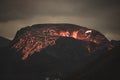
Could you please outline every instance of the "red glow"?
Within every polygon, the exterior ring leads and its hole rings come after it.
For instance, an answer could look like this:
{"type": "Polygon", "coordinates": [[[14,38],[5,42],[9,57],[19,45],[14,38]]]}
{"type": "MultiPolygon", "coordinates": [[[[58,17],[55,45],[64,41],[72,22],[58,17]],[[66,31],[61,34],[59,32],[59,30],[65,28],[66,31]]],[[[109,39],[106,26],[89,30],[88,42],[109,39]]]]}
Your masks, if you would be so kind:
{"type": "MultiPolygon", "coordinates": [[[[92,30],[89,30],[83,33],[82,31],[81,34],[77,34],[81,32],[78,30],[72,31],[66,30],[62,30],[58,31],[55,29],[51,29],[47,28],[49,29],[39,29],[34,32],[34,34],[39,34],[36,36],[37,35],[33,35],[32,31],[28,31],[18,38],[18,41],[13,45],[14,46],[12,47],[17,49],[17,51],[22,51],[23,55],[22,60],[28,59],[27,58],[27,57],[35,53],[40,51],[42,49],[50,45],[52,45],[50,46],[57,44],[55,43],[57,39],[61,36],[62,37],[70,37],[74,38],[78,40],[83,40],[92,42],[98,45],[99,47],[99,44],[102,44],[102,39],[101,41],[102,37],[104,40],[104,37],[99,35],[100,36],[95,37],[97,36],[91,36],[91,34],[92,30]]],[[[85,46],[87,47],[85,48],[87,48],[89,53],[91,52],[91,48],[89,44],[85,46]]],[[[109,50],[111,49],[111,45],[107,45],[107,46],[109,50]]]]}
{"type": "Polygon", "coordinates": [[[77,34],[78,36],[78,31],[74,31],[72,34],[72,37],[76,39],[78,39],[77,34]]]}

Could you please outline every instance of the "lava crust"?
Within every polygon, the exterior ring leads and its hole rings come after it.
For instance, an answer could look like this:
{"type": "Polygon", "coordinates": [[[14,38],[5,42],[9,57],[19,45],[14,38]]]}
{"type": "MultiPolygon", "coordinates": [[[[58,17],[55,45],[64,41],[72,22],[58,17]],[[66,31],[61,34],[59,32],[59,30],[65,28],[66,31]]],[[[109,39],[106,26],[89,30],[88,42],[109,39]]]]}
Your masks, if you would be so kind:
{"type": "Polygon", "coordinates": [[[48,47],[49,46],[55,45],[57,40],[61,37],[66,37],[73,38],[77,40],[82,40],[87,42],[88,44],[85,45],[89,53],[91,53],[104,49],[110,50],[112,47],[112,46],[107,38],[102,34],[98,31],[84,27],[78,25],[70,24],[38,24],[30,26],[29,26],[21,29],[18,31],[13,41],[12,42],[12,48],[14,48],[17,52],[21,52],[23,53],[22,58],[22,60],[24,60],[28,58],[28,56],[30,56],[35,53],[39,52],[44,48],[48,47]],[[91,43],[91,42],[94,43],[95,48],[93,50],[91,43]]]}

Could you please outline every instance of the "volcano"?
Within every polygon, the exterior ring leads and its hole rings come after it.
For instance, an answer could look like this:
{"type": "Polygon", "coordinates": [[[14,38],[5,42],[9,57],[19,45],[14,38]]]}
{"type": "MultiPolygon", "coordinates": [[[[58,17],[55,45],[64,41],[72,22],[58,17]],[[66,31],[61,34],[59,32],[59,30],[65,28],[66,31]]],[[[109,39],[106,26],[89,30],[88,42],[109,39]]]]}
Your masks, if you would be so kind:
{"type": "Polygon", "coordinates": [[[77,25],[73,24],[36,24],[34,25],[25,27],[17,31],[15,38],[12,40],[8,46],[3,48],[0,50],[1,54],[2,67],[1,69],[3,76],[1,80],[10,80],[8,79],[17,80],[90,80],[88,79],[95,80],[99,80],[104,79],[108,80],[109,78],[113,80],[120,78],[118,77],[120,76],[116,73],[120,71],[119,67],[120,55],[119,56],[120,48],[120,41],[114,41],[116,40],[109,41],[103,34],[98,31],[77,25]]]}
{"type": "Polygon", "coordinates": [[[77,39],[75,40],[85,41],[87,42],[86,47],[89,52],[90,53],[95,52],[106,48],[111,50],[112,46],[104,35],[97,31],[92,29],[88,29],[88,28],[76,25],[70,24],[38,24],[36,25],[35,25],[23,28],[17,32],[15,39],[14,38],[12,47],[16,49],[17,51],[21,51],[23,54],[22,60],[27,59],[27,57],[42,50],[42,49],[48,47],[46,46],[50,46],[55,45],[57,40],[61,37],[67,37],[77,39]],[[94,49],[92,48],[91,44],[93,44],[95,46],[94,49]]]}

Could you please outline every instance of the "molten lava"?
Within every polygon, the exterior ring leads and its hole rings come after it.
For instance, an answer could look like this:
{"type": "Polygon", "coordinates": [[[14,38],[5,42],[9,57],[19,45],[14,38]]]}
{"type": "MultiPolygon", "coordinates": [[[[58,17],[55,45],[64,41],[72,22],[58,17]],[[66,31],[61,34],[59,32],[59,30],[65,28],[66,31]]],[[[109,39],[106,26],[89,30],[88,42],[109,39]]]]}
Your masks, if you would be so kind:
{"type": "Polygon", "coordinates": [[[13,48],[17,49],[17,51],[22,51],[23,55],[22,58],[23,60],[27,59],[27,57],[42,50],[42,49],[48,47],[46,46],[51,46],[56,44],[56,40],[57,40],[61,37],[70,37],[78,40],[82,40],[92,42],[96,44],[96,48],[93,50],[91,50],[91,48],[90,44],[87,44],[86,47],[87,48],[89,53],[96,51],[102,48],[105,48],[110,49],[111,47],[109,43],[109,42],[106,37],[99,32],[92,29],[90,29],[76,25],[70,24],[46,24],[48,25],[44,24],[41,24],[37,25],[33,25],[32,27],[28,27],[24,28],[19,31],[18,32],[14,40],[15,41],[12,47],[13,48]]]}

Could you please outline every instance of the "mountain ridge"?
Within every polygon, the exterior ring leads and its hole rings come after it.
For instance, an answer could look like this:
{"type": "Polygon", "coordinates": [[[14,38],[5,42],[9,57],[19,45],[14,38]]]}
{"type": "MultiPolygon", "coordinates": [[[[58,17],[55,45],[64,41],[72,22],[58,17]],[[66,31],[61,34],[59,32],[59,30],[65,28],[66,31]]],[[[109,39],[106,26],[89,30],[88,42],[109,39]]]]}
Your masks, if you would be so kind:
{"type": "Polygon", "coordinates": [[[0,37],[0,48],[4,47],[9,46],[9,45],[11,41],[11,40],[8,39],[1,36],[0,37]]]}
{"type": "MultiPolygon", "coordinates": [[[[62,27],[63,31],[62,36],[60,36],[56,38],[56,36],[52,36],[52,40],[55,40],[55,44],[48,45],[43,48],[39,51],[35,52],[32,53],[35,53],[31,55],[26,58],[27,59],[22,59],[24,53],[21,51],[25,48],[31,48],[31,51],[37,48],[37,47],[33,45],[38,45],[35,43],[40,41],[39,40],[43,39],[43,43],[45,43],[45,38],[51,37],[50,34],[46,35],[42,34],[42,36],[37,36],[37,37],[33,35],[37,32],[40,33],[40,32],[45,30],[49,31],[48,26],[45,28],[40,29],[32,27],[34,28],[27,27],[23,28],[17,32],[16,36],[13,41],[10,42],[9,46],[0,49],[1,57],[0,55],[2,66],[1,70],[2,72],[2,78],[4,78],[0,80],[11,80],[9,79],[16,80],[65,80],[97,80],[106,79],[106,80],[110,79],[114,80],[118,78],[119,79],[120,79],[118,74],[115,72],[119,72],[120,70],[119,66],[120,56],[119,51],[120,53],[120,41],[115,41],[117,40],[108,41],[105,37],[106,44],[101,43],[103,44],[97,44],[94,42],[83,39],[76,39],[76,38],[72,36],[74,32],[74,30],[78,30],[78,28],[73,30],[73,33],[71,29],[66,29],[70,27],[69,26],[66,28],[62,27]],[[108,48],[109,46],[111,47],[111,45],[114,46],[110,51],[108,48]],[[19,48],[12,47],[17,44],[19,48]],[[88,46],[90,47],[91,53],[89,53],[88,46]],[[68,32],[72,34],[68,36],[68,32]],[[95,50],[97,49],[95,48],[101,48],[99,49],[95,50]],[[110,45],[106,45],[107,44],[109,44],[110,42],[110,45]],[[71,36],[73,37],[68,37],[71,36]]],[[[82,27],[84,33],[85,33],[87,28],[82,27]]],[[[56,27],[52,27],[52,29],[56,29],[56,27]]],[[[56,31],[61,32],[59,29],[56,31]]],[[[98,34],[95,35],[101,35],[102,33],[98,34]]],[[[88,29],[87,32],[89,33],[88,29]]],[[[87,35],[90,36],[90,34],[87,35]]],[[[98,39],[98,40],[102,40],[100,39],[98,39]]],[[[51,26],[50,29],[51,31],[51,26]]],[[[97,37],[100,38],[102,37],[97,37]]]]}
{"type": "Polygon", "coordinates": [[[22,59],[24,60],[25,59],[36,52],[38,52],[50,45],[51,45],[51,46],[56,44],[56,40],[57,40],[61,37],[68,37],[73,38],[77,40],[82,40],[88,42],[88,45],[87,43],[86,47],[90,53],[101,49],[101,50],[105,48],[109,50],[113,47],[110,43],[108,39],[101,33],[98,31],[84,27],[78,25],[70,24],[36,24],[36,25],[25,27],[19,30],[16,35],[13,41],[12,41],[13,43],[12,48],[14,48],[18,50],[18,51],[22,51],[23,55],[22,59]],[[96,49],[92,50],[92,48],[90,44],[92,43],[90,42],[94,43],[94,46],[96,46],[96,49]]]}

